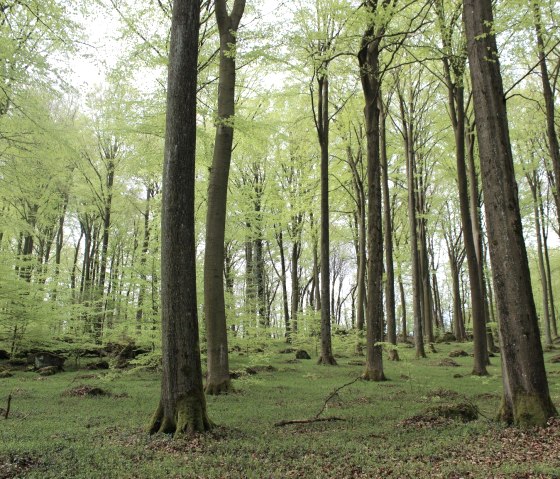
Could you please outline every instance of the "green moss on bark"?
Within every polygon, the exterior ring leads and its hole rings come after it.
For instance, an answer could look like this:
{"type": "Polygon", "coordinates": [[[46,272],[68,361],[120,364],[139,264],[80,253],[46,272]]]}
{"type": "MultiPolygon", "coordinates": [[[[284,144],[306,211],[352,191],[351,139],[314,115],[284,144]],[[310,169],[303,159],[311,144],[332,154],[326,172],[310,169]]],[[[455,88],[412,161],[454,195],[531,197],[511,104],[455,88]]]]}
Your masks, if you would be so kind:
{"type": "Polygon", "coordinates": [[[173,418],[164,415],[164,411],[161,402],[154,414],[148,428],[149,434],[161,433],[172,434],[176,437],[201,432],[209,431],[214,426],[207,416],[205,396],[201,393],[181,397],[176,404],[173,418]]]}
{"type": "Polygon", "coordinates": [[[379,370],[375,369],[366,369],[362,377],[364,380],[380,382],[381,381],[386,381],[386,378],[383,372],[379,370]]]}
{"type": "Polygon", "coordinates": [[[228,377],[228,379],[217,382],[208,382],[205,389],[205,393],[208,395],[215,395],[226,394],[232,391],[231,381],[228,377]]]}
{"type": "Polygon", "coordinates": [[[498,419],[507,423],[523,428],[542,426],[546,425],[549,418],[556,416],[557,412],[553,404],[549,401],[545,401],[539,396],[534,394],[518,393],[513,395],[511,405],[504,396],[498,414],[498,419]]]}

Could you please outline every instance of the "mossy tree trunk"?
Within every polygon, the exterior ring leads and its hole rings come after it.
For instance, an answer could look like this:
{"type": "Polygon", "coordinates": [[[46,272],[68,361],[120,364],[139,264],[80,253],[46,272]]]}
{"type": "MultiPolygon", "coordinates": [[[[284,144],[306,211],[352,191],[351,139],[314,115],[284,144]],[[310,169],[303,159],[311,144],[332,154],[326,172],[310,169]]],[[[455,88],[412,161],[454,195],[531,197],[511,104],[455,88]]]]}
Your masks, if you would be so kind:
{"type": "Polygon", "coordinates": [[[466,30],[476,125],[478,139],[489,246],[499,323],[502,362],[503,396],[499,417],[506,422],[522,426],[544,425],[549,417],[557,414],[550,397],[535,306],[532,293],[527,255],[523,235],[508,124],[507,113],[495,35],[491,0],[465,0],[463,16],[466,30]]]}
{"type": "Polygon", "coordinates": [[[206,404],[203,389],[199,340],[196,285],[196,262],[194,224],[195,157],[196,137],[196,102],[199,17],[200,2],[184,0],[175,0],[173,8],[168,75],[166,131],[163,183],[161,258],[162,363],[163,371],[160,403],[149,427],[150,433],[163,432],[178,435],[209,430],[211,426],[206,410],[206,404]]]}

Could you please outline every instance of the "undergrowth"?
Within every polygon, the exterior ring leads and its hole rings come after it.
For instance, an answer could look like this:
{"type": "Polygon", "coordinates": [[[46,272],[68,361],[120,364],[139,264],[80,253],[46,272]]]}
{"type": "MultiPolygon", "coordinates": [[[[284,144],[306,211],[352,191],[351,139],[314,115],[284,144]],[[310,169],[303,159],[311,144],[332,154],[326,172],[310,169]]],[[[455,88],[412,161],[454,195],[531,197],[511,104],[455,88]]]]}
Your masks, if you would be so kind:
{"type": "MultiPolygon", "coordinates": [[[[0,409],[4,408],[8,395],[12,396],[9,419],[0,418],[0,479],[25,478],[49,479],[164,478],[304,478],[558,477],[560,466],[560,422],[553,420],[547,428],[524,431],[508,429],[493,421],[500,400],[501,384],[499,357],[493,358],[489,377],[471,377],[472,357],[454,357],[459,367],[438,366],[458,344],[436,344],[437,353],[430,353],[428,359],[416,360],[412,348],[399,347],[400,362],[385,361],[386,383],[352,381],[363,373],[362,358],[354,355],[355,337],[339,337],[335,339],[338,367],[317,366],[314,342],[297,344],[310,353],[312,360],[295,360],[294,354],[279,353],[288,346],[279,340],[255,347],[240,343],[231,354],[231,371],[255,370],[256,374],[240,374],[233,382],[235,391],[227,396],[207,397],[210,419],[218,425],[210,434],[176,440],[164,435],[149,436],[144,430],[159,400],[159,374],[155,359],[131,369],[90,372],[76,369],[43,378],[32,372],[15,371],[13,377],[0,380],[0,409]],[[450,404],[467,404],[479,411],[478,419],[465,422],[432,414],[450,404]],[[281,421],[313,419],[321,411],[321,417],[334,416],[342,420],[274,426],[281,421]],[[96,388],[105,394],[77,394],[96,388]]],[[[556,406],[560,404],[560,364],[548,363],[555,352],[546,353],[551,393],[556,406]]],[[[472,344],[462,344],[458,347],[471,353],[472,344]]]]}

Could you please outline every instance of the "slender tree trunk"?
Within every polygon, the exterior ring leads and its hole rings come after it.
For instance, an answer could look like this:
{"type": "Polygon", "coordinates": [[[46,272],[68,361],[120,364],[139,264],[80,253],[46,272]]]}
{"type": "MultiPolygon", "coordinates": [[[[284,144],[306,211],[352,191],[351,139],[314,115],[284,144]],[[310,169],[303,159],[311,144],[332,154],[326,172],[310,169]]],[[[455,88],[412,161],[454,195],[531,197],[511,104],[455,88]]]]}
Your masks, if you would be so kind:
{"type": "MultiPolygon", "coordinates": [[[[380,131],[380,165],[382,184],[383,208],[383,223],[385,251],[385,269],[386,273],[385,288],[385,297],[387,324],[387,341],[396,347],[397,342],[395,292],[395,281],[393,257],[393,225],[391,213],[391,204],[389,190],[388,161],[387,156],[386,133],[385,121],[386,119],[385,111],[381,101],[379,101],[379,111],[380,115],[379,119],[380,131]]],[[[399,361],[399,357],[397,348],[389,350],[389,360],[399,361]]]]}
{"type": "Polygon", "coordinates": [[[538,263],[542,292],[542,320],[545,332],[545,342],[549,349],[552,345],[551,324],[549,309],[548,284],[544,260],[540,213],[539,205],[540,189],[538,185],[540,181],[535,170],[531,174],[527,173],[526,175],[531,191],[533,203],[534,218],[537,243],[537,251],[538,263]]]}
{"type": "Polygon", "coordinates": [[[531,287],[529,266],[523,237],[518,198],[509,134],[506,106],[498,57],[491,0],[464,0],[464,17],[467,40],[477,133],[479,147],[488,237],[499,320],[502,363],[503,397],[499,417],[507,422],[522,426],[545,425],[549,417],[556,415],[556,410],[550,398],[544,363],[538,323],[531,287]]]}
{"type": "Polygon", "coordinates": [[[163,185],[161,254],[162,266],[161,298],[162,302],[162,359],[163,373],[160,402],[149,428],[150,433],[161,432],[179,435],[208,430],[212,427],[206,411],[206,403],[203,389],[199,340],[196,283],[196,261],[194,219],[195,208],[194,201],[195,177],[197,63],[200,5],[198,1],[174,0],[173,9],[168,74],[166,134],[163,185]]]}
{"type": "Polygon", "coordinates": [[[321,151],[321,208],[320,239],[320,250],[321,262],[320,269],[321,305],[321,352],[318,360],[319,364],[335,365],[336,363],[332,352],[331,331],[330,300],[330,257],[329,250],[330,246],[329,235],[329,186],[328,171],[329,149],[329,115],[328,111],[329,91],[328,76],[320,74],[318,78],[318,132],[321,151]]]}
{"type": "Polygon", "coordinates": [[[301,247],[300,242],[293,239],[291,257],[291,317],[292,325],[291,329],[293,333],[298,333],[298,324],[299,294],[300,293],[299,278],[298,264],[301,247]]]}
{"type": "Polygon", "coordinates": [[[281,276],[283,303],[283,311],[285,326],[285,337],[287,342],[290,343],[291,341],[291,332],[289,310],[288,298],[287,285],[287,271],[285,258],[283,236],[281,228],[276,235],[278,247],[279,247],[281,264],[281,276]]]}
{"type": "Polygon", "coordinates": [[[204,306],[207,342],[207,364],[208,376],[205,390],[207,394],[217,394],[228,392],[231,386],[229,368],[223,270],[224,266],[224,244],[229,170],[231,161],[234,129],[236,64],[235,53],[238,26],[244,11],[245,0],[235,0],[231,14],[228,13],[226,0],[215,0],[215,11],[220,37],[220,50],[217,121],[213,160],[209,179],[204,268],[204,306]]]}
{"type": "Polygon", "coordinates": [[[403,281],[400,272],[398,278],[400,295],[401,311],[402,331],[401,331],[403,342],[408,342],[407,314],[406,307],[406,299],[403,281]]]}
{"type": "MultiPolygon", "coordinates": [[[[554,97],[550,81],[546,59],[545,48],[543,36],[543,28],[539,3],[538,1],[532,1],[534,20],[535,27],[539,61],[541,74],[541,78],[545,108],[547,128],[547,142],[552,163],[554,176],[556,185],[560,185],[560,148],[556,131],[555,120],[555,110],[554,97]]],[[[560,210],[557,211],[559,223],[560,221],[560,210]]]]}
{"type": "Polygon", "coordinates": [[[407,120],[404,105],[404,100],[399,91],[399,100],[403,130],[402,129],[405,149],[408,194],[408,209],[410,236],[412,271],[413,306],[414,328],[414,338],[417,358],[426,358],[424,346],[422,320],[422,304],[421,296],[422,292],[420,274],[420,259],[417,229],[415,179],[415,158],[412,141],[413,135],[413,127],[411,120],[407,120]]]}

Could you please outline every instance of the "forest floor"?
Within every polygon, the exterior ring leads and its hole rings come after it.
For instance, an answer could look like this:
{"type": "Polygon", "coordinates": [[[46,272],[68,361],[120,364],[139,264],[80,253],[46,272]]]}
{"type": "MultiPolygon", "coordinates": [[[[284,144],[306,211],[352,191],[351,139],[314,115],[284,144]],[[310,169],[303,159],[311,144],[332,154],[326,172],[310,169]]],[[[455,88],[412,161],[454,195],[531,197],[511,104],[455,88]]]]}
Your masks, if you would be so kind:
{"type": "MultiPolygon", "coordinates": [[[[338,367],[318,366],[315,343],[297,344],[310,352],[312,360],[294,360],[294,353],[280,354],[286,344],[276,342],[241,344],[230,354],[231,369],[239,374],[233,394],[208,398],[209,417],[218,425],[209,433],[175,441],[164,435],[149,436],[144,430],[159,401],[159,373],[138,367],[122,371],[91,372],[69,364],[66,372],[43,378],[32,372],[16,371],[13,377],[0,379],[0,407],[5,409],[8,395],[12,397],[8,419],[0,418],[0,479],[25,478],[52,479],[170,478],[560,478],[560,419],[551,420],[548,427],[526,430],[507,428],[493,420],[500,401],[501,385],[499,357],[492,358],[489,377],[471,377],[472,357],[453,358],[459,366],[440,366],[452,350],[472,351],[472,344],[436,344],[437,353],[429,353],[428,359],[414,360],[414,350],[400,346],[401,362],[385,361],[386,382],[377,383],[355,380],[363,371],[363,357],[353,355],[354,337],[336,337],[335,348],[338,367]],[[452,404],[474,405],[480,413],[478,420],[466,422],[437,416],[437,407],[452,404]],[[313,418],[326,406],[320,418],[336,417],[342,420],[277,426],[277,422],[313,418]],[[86,395],[95,386],[111,395],[86,395]],[[327,400],[333,391],[351,382],[327,400]]],[[[549,361],[559,350],[545,353],[551,391],[555,404],[560,407],[560,365],[549,361]]]]}

